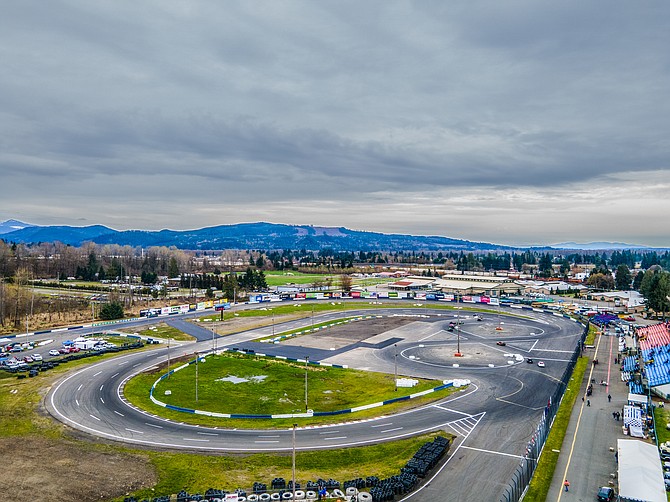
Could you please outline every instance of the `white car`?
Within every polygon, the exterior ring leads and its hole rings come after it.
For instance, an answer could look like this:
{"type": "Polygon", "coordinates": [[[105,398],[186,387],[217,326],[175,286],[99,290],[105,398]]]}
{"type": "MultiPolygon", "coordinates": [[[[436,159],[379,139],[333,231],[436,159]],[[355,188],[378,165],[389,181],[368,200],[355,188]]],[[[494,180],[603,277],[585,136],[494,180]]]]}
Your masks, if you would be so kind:
{"type": "Polygon", "coordinates": [[[43,356],[42,358],[41,354],[35,353],[36,354],[32,354],[31,358],[32,356],[33,361],[41,361],[43,360],[43,356]]]}
{"type": "Polygon", "coordinates": [[[544,368],[545,366],[545,365],[544,361],[538,361],[537,366],[538,364],[538,367],[544,368]]]}
{"type": "Polygon", "coordinates": [[[49,355],[52,356],[58,356],[60,351],[53,349],[49,351],[49,355]]]}

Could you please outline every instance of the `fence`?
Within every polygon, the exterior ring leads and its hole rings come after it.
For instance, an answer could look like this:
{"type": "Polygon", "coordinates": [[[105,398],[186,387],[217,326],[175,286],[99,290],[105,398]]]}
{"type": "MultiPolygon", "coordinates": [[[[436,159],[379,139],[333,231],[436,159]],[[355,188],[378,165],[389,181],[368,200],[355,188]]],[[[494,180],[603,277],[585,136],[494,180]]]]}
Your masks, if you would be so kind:
{"type": "Polygon", "coordinates": [[[559,383],[554,393],[549,400],[545,408],[543,416],[528,444],[523,458],[521,462],[501,497],[500,502],[518,502],[527,488],[537,466],[537,462],[541,453],[554,420],[567,385],[572,375],[577,360],[581,353],[589,328],[587,323],[578,344],[573,353],[567,365],[559,383]]]}

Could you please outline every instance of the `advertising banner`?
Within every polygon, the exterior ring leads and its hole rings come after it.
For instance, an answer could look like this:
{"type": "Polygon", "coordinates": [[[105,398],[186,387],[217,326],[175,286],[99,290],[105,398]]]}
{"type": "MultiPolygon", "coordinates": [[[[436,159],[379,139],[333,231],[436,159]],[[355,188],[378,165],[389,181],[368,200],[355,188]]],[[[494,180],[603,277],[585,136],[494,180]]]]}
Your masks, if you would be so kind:
{"type": "Polygon", "coordinates": [[[486,304],[490,304],[491,298],[487,296],[481,296],[480,298],[480,302],[486,304]]]}
{"type": "Polygon", "coordinates": [[[490,298],[489,305],[495,306],[499,306],[500,304],[499,298],[495,297],[491,297],[493,298],[490,298]]]}
{"type": "Polygon", "coordinates": [[[163,307],[161,310],[161,314],[163,315],[167,315],[170,314],[171,310],[171,307],[163,307]]]}
{"type": "Polygon", "coordinates": [[[474,303],[473,297],[468,295],[465,295],[461,297],[461,301],[465,303],[474,303]]]}

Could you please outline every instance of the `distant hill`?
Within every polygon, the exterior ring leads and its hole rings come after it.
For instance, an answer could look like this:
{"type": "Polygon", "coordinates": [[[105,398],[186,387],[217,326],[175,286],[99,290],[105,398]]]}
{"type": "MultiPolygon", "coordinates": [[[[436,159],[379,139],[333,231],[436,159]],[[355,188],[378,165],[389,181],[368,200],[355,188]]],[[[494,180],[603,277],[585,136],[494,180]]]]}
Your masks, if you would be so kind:
{"type": "Polygon", "coordinates": [[[10,219],[0,223],[0,235],[1,235],[18,230],[29,227],[34,226],[14,219],[10,219]]]}
{"type": "Polygon", "coordinates": [[[597,242],[583,243],[581,244],[573,242],[567,242],[550,245],[550,247],[556,249],[594,250],[612,250],[635,249],[652,249],[646,246],[636,245],[617,242],[597,242]]]}
{"type": "Polygon", "coordinates": [[[84,227],[62,226],[32,226],[6,233],[2,235],[2,239],[9,242],[35,243],[48,242],[59,242],[70,245],[77,246],[86,241],[92,241],[99,237],[116,231],[107,227],[98,225],[84,227]]]}
{"type": "Polygon", "coordinates": [[[57,241],[76,246],[86,241],[102,244],[114,244],[144,247],[157,246],[174,246],[181,249],[198,250],[243,249],[297,249],[318,250],[330,248],[336,251],[388,251],[392,250],[443,251],[455,250],[472,251],[514,249],[506,246],[435,236],[419,236],[356,231],[344,228],[276,224],[259,222],[225,225],[185,231],[164,230],[158,231],[142,231],[138,230],[118,231],[99,225],[84,227],[58,226],[36,226],[13,231],[1,236],[6,242],[36,243],[57,241]]]}

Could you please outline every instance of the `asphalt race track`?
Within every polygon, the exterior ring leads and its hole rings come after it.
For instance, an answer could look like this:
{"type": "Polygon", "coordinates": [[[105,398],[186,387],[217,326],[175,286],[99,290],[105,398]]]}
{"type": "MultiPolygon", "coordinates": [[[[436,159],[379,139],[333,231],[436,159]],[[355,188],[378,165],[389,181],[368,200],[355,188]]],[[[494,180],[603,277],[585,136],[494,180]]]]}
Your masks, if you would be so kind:
{"type": "MultiPolygon", "coordinates": [[[[292,430],[240,430],[204,427],[169,421],[130,406],[122,396],[122,384],[134,375],[167,359],[169,349],[172,357],[210,350],[214,342],[219,347],[253,348],[257,352],[295,357],[346,365],[356,368],[393,373],[396,360],[399,375],[448,379],[469,379],[472,383],[467,389],[444,400],[418,409],[374,419],[327,426],[297,429],[296,448],[300,450],[350,447],[397,439],[435,430],[443,429],[458,436],[441,471],[420,490],[407,497],[416,500],[447,500],[497,501],[510,480],[541,417],[549,396],[553,393],[583,330],[581,325],[560,316],[528,310],[513,312],[525,317],[500,316],[496,311],[484,313],[480,322],[465,307],[458,311],[410,307],[338,312],[318,316],[317,322],[360,314],[415,317],[414,322],[333,351],[297,344],[269,344],[250,341],[271,334],[271,326],[212,340],[210,331],[190,323],[178,326],[197,336],[199,341],[122,355],[88,366],[69,374],[54,385],[46,399],[46,407],[54,417],[77,430],[106,439],[150,447],[200,451],[254,452],[261,451],[289,451],[292,447],[292,430]],[[453,331],[449,331],[449,322],[459,320],[463,323],[453,331]],[[537,366],[539,359],[547,363],[543,369],[537,366]],[[459,346],[463,357],[453,357],[459,346]]],[[[310,325],[310,318],[274,326],[277,332],[310,325]]],[[[169,318],[170,324],[183,322],[176,318],[169,318]]],[[[69,331],[67,336],[77,336],[82,333],[69,331]]]]}

